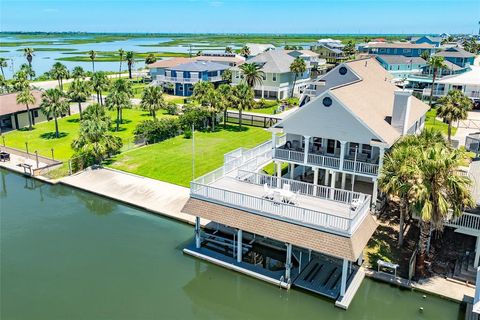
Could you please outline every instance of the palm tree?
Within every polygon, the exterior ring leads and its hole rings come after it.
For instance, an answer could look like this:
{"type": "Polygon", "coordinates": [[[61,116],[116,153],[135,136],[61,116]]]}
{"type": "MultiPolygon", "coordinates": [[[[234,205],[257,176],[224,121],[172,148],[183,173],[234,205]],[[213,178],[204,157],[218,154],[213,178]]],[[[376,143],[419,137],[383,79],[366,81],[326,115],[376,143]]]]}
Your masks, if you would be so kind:
{"type": "Polygon", "coordinates": [[[247,84],[252,88],[256,85],[262,83],[263,81],[264,73],[265,72],[261,71],[261,66],[255,63],[244,63],[239,67],[242,73],[247,84]]]}
{"type": "Polygon", "coordinates": [[[51,76],[52,77],[58,80],[59,88],[63,93],[63,79],[67,79],[69,76],[69,72],[65,65],[59,62],[55,62],[52,68],[49,72],[51,76]]]}
{"type": "Polygon", "coordinates": [[[425,50],[421,53],[420,57],[426,61],[428,61],[430,57],[430,52],[427,50],[425,50]]]}
{"type": "Polygon", "coordinates": [[[72,100],[70,101],[76,102],[78,103],[80,120],[82,119],[82,102],[85,102],[89,96],[91,92],[91,88],[89,82],[85,81],[81,79],[77,78],[72,83],[70,87],[68,93],[68,97],[72,100]]]}
{"type": "Polygon", "coordinates": [[[443,56],[432,56],[428,59],[427,64],[433,71],[432,81],[431,86],[429,102],[430,108],[432,105],[432,101],[435,82],[437,75],[439,70],[442,69],[446,68],[445,61],[443,56]]]}
{"type": "Polygon", "coordinates": [[[233,53],[233,51],[232,47],[228,46],[225,48],[225,53],[233,53]]]}
{"type": "Polygon", "coordinates": [[[224,127],[226,127],[227,115],[228,108],[231,106],[233,97],[232,96],[232,88],[230,85],[226,84],[221,84],[217,89],[220,95],[221,102],[220,106],[221,112],[222,110],[224,114],[223,118],[224,122],[224,127]]]}
{"type": "Polygon", "coordinates": [[[232,82],[232,71],[229,69],[228,69],[224,71],[221,76],[223,81],[227,81],[225,82],[230,83],[232,82]]]}
{"type": "Polygon", "coordinates": [[[1,94],[5,93],[9,93],[11,89],[11,87],[9,83],[3,76],[4,75],[0,75],[0,92],[1,94]]]}
{"type": "Polygon", "coordinates": [[[250,109],[253,105],[254,101],[254,93],[252,88],[245,82],[242,82],[233,88],[233,96],[234,106],[239,112],[239,128],[242,129],[242,111],[250,109]]]}
{"type": "Polygon", "coordinates": [[[150,53],[145,59],[145,64],[151,64],[157,61],[157,59],[155,55],[156,54],[150,53]]]}
{"type": "Polygon", "coordinates": [[[149,111],[153,118],[156,119],[156,111],[166,107],[165,101],[163,97],[163,91],[161,87],[157,86],[149,86],[144,89],[140,105],[143,110],[149,111]]]}
{"type": "Polygon", "coordinates": [[[294,59],[290,66],[290,70],[293,74],[294,72],[294,78],[293,87],[291,93],[291,97],[293,97],[294,92],[297,79],[298,76],[302,74],[306,71],[306,64],[304,60],[302,58],[298,57],[294,59]]]}
{"type": "Polygon", "coordinates": [[[448,124],[448,142],[451,143],[451,136],[452,122],[454,122],[467,119],[468,115],[468,111],[472,109],[473,105],[472,100],[466,96],[459,90],[450,90],[446,96],[440,98],[438,102],[440,106],[437,110],[437,115],[443,118],[448,124]]]}
{"type": "Polygon", "coordinates": [[[132,51],[128,51],[126,54],[126,59],[128,67],[129,77],[129,79],[132,79],[132,69],[134,62],[134,52],[132,51]]]}
{"type": "Polygon", "coordinates": [[[22,70],[20,70],[14,74],[12,83],[15,91],[22,91],[26,88],[29,88],[30,84],[29,83],[27,74],[22,70]]]}
{"type": "Polygon", "coordinates": [[[412,178],[414,181],[411,191],[412,199],[414,199],[413,208],[415,212],[420,218],[420,235],[417,265],[420,275],[425,275],[424,263],[427,253],[427,249],[431,230],[442,230],[444,220],[450,216],[454,218],[460,216],[465,208],[472,207],[476,204],[470,192],[471,181],[469,177],[460,175],[457,172],[458,168],[464,161],[466,157],[465,151],[457,149],[447,148],[438,144],[421,151],[417,159],[417,168],[416,173],[412,178]]]}
{"type": "Polygon", "coordinates": [[[16,99],[17,104],[22,104],[26,106],[26,108],[28,116],[29,126],[29,130],[32,130],[33,126],[32,114],[31,114],[30,110],[30,106],[34,104],[36,100],[31,91],[29,86],[25,86],[21,92],[17,94],[16,99]]]}
{"type": "Polygon", "coordinates": [[[355,55],[355,42],[353,40],[349,40],[345,46],[344,45],[343,51],[346,55],[349,58],[355,55]]]}
{"type": "Polygon", "coordinates": [[[245,45],[245,46],[241,48],[240,53],[243,57],[248,58],[248,56],[249,56],[251,52],[250,53],[250,49],[249,47],[245,45]]]}
{"type": "Polygon", "coordinates": [[[97,97],[97,103],[103,105],[103,101],[102,92],[103,92],[109,89],[110,83],[109,79],[105,73],[100,71],[94,73],[91,78],[91,86],[96,93],[97,97]]]}
{"type": "Polygon", "coordinates": [[[59,134],[58,123],[57,118],[60,117],[69,110],[69,104],[64,97],[63,92],[55,88],[56,89],[49,89],[45,91],[42,95],[42,100],[40,106],[43,113],[48,117],[53,116],[55,124],[55,137],[59,139],[59,134]]]}
{"type": "Polygon", "coordinates": [[[86,74],[83,68],[79,66],[75,66],[77,67],[74,67],[71,74],[74,79],[77,79],[84,78],[86,74]]]}
{"type": "Polygon", "coordinates": [[[116,122],[116,130],[118,133],[120,123],[122,120],[122,109],[131,107],[131,103],[130,98],[133,97],[133,92],[130,81],[122,78],[119,78],[113,83],[112,88],[105,101],[107,108],[111,110],[116,109],[117,113],[116,122]]]}
{"type": "Polygon", "coordinates": [[[88,51],[88,55],[90,59],[92,62],[92,72],[95,72],[95,67],[94,62],[96,58],[97,52],[93,50],[89,50],[91,51],[88,51]]]}
{"type": "Polygon", "coordinates": [[[35,76],[36,74],[32,67],[28,64],[22,64],[20,67],[19,73],[20,72],[22,72],[30,78],[31,81],[35,76]]]}
{"type": "Polygon", "coordinates": [[[120,64],[119,69],[119,77],[120,77],[122,70],[122,62],[124,58],[125,52],[123,49],[119,49],[118,51],[120,64]]]}
{"type": "MultiPolygon", "coordinates": [[[[24,51],[24,56],[26,57],[28,64],[31,70],[32,68],[32,62],[34,53],[34,49],[32,48],[24,48],[23,53],[24,51]]],[[[29,79],[32,80],[32,77],[29,79]]]]}
{"type": "Polygon", "coordinates": [[[4,68],[6,68],[8,66],[7,61],[8,60],[2,57],[0,57],[0,68],[3,78],[5,78],[4,71],[3,67],[4,68]]]}
{"type": "Polygon", "coordinates": [[[211,82],[203,81],[198,81],[194,86],[192,98],[194,99],[203,106],[207,106],[209,103],[209,99],[208,94],[209,96],[209,91],[213,89],[214,87],[212,83],[211,82]]]}

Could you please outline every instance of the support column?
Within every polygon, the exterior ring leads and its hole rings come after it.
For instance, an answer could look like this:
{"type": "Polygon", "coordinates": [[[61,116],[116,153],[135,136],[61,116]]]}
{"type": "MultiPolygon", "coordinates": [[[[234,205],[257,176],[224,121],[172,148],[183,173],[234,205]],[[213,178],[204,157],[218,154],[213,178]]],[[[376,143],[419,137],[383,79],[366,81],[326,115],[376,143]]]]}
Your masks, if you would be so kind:
{"type": "Polygon", "coordinates": [[[348,261],[347,259],[343,259],[342,274],[341,281],[340,296],[344,296],[346,292],[347,279],[348,273],[348,261]]]}
{"type": "Polygon", "coordinates": [[[353,190],[354,188],[355,178],[355,174],[351,174],[351,186],[353,192],[355,190],[353,190]]]}
{"type": "Polygon", "coordinates": [[[240,228],[237,232],[237,262],[242,262],[242,252],[243,254],[242,247],[242,239],[243,233],[241,229],[240,228]]]}
{"type": "Polygon", "coordinates": [[[200,249],[201,244],[200,229],[200,217],[195,217],[195,240],[196,248],[199,249],[200,249]]]}
{"type": "Polygon", "coordinates": [[[295,164],[291,163],[290,165],[289,163],[290,179],[292,179],[293,181],[294,178],[295,164]]]}
{"type": "Polygon", "coordinates": [[[346,173],[344,172],[342,172],[341,188],[341,189],[345,189],[346,181],[346,173]]]}
{"type": "Polygon", "coordinates": [[[380,171],[380,170],[383,166],[384,159],[385,149],[384,147],[379,147],[379,173],[380,171]]]}
{"type": "Polygon", "coordinates": [[[329,185],[329,170],[327,169],[325,169],[325,182],[324,180],[325,186],[327,186],[329,185]]]}
{"type": "Polygon", "coordinates": [[[280,161],[278,161],[276,162],[277,166],[277,177],[281,178],[282,176],[282,162],[280,161]]]}
{"type": "Polygon", "coordinates": [[[358,266],[361,266],[363,262],[363,250],[359,257],[357,261],[358,266]]]}
{"type": "Polygon", "coordinates": [[[314,189],[313,192],[315,196],[317,193],[318,177],[319,169],[315,167],[314,169],[313,167],[314,175],[313,181],[314,187],[314,189]]]}
{"type": "Polygon", "coordinates": [[[378,181],[375,177],[373,180],[373,189],[371,201],[372,201],[371,206],[373,208],[375,208],[378,195],[378,181]]]}
{"type": "MultiPolygon", "coordinates": [[[[477,235],[477,239],[476,243],[475,254],[474,266],[476,269],[479,265],[480,253],[480,235],[477,235]]],[[[478,290],[479,291],[480,293],[480,290],[478,290]]]]}
{"type": "Polygon", "coordinates": [[[276,137],[277,138],[275,133],[273,131],[272,133],[272,148],[275,149],[276,147],[276,139],[277,141],[276,137]]]}
{"type": "Polygon", "coordinates": [[[304,136],[305,147],[304,148],[304,164],[307,164],[308,162],[308,156],[310,140],[310,136],[304,136]]]}
{"type": "Polygon", "coordinates": [[[347,142],[345,141],[340,141],[341,146],[340,149],[340,170],[343,170],[344,166],[345,150],[347,142]]]}
{"type": "Polygon", "coordinates": [[[290,244],[285,244],[287,245],[286,256],[286,262],[285,281],[288,283],[291,277],[291,261],[292,249],[292,245],[290,244]]]}
{"type": "MultiPolygon", "coordinates": [[[[334,171],[333,170],[331,180],[331,184],[330,186],[332,189],[335,188],[336,176],[336,172],[334,171]]],[[[330,199],[334,199],[334,190],[330,190],[330,199]]]]}

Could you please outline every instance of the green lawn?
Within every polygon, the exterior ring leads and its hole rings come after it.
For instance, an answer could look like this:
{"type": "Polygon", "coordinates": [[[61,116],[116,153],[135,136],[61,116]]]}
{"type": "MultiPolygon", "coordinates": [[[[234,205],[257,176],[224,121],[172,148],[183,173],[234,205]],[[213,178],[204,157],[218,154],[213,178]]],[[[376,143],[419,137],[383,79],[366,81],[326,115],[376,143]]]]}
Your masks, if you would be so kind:
{"type": "MultiPolygon", "coordinates": [[[[6,145],[12,147],[25,150],[25,142],[28,142],[29,151],[33,152],[36,150],[42,155],[50,157],[52,148],[54,148],[54,154],[56,159],[65,160],[69,159],[73,155],[73,151],[70,146],[72,141],[78,136],[79,122],[79,115],[74,115],[59,119],[59,124],[60,138],[54,138],[54,121],[40,123],[35,125],[33,130],[29,131],[25,129],[20,130],[16,130],[9,132],[4,135],[6,145]]],[[[149,114],[143,111],[135,109],[125,109],[123,112],[123,123],[121,124],[119,132],[112,132],[117,136],[121,137],[124,143],[124,149],[132,148],[133,140],[133,131],[137,123],[143,120],[151,118],[149,114]]],[[[116,111],[109,111],[112,119],[116,118],[116,111]]]]}
{"type": "MultiPolygon", "coordinates": [[[[136,149],[130,150],[116,156],[113,161],[109,166],[113,168],[164,181],[184,186],[188,186],[192,178],[192,139],[185,139],[182,135],[177,137],[155,144],[136,149]]],[[[243,127],[243,131],[239,132],[237,126],[227,126],[227,129],[221,129],[215,132],[195,132],[195,174],[197,177],[214,170],[223,165],[223,154],[240,147],[250,148],[263,142],[271,138],[271,133],[263,129],[252,127],[243,127]]]]}
{"type": "MultiPolygon", "coordinates": [[[[448,129],[448,125],[441,120],[437,119],[436,118],[436,109],[433,108],[428,111],[426,116],[425,127],[428,128],[433,128],[440,131],[445,135],[447,135],[448,129]]],[[[457,130],[456,126],[452,126],[452,136],[454,136],[457,130]]]]}

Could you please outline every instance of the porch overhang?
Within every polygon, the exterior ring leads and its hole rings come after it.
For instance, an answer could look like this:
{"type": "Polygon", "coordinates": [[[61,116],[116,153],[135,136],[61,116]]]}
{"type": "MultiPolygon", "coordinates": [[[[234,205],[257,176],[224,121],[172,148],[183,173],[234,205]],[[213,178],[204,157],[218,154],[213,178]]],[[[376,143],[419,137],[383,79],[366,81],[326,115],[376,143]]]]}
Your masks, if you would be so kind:
{"type": "Polygon", "coordinates": [[[309,249],[335,257],[352,261],[356,261],[362,253],[366,245],[376,228],[377,224],[373,217],[368,213],[351,237],[347,237],[325,232],[275,219],[254,214],[241,210],[193,198],[190,198],[182,209],[182,212],[252,233],[288,243],[301,247],[309,249]]]}

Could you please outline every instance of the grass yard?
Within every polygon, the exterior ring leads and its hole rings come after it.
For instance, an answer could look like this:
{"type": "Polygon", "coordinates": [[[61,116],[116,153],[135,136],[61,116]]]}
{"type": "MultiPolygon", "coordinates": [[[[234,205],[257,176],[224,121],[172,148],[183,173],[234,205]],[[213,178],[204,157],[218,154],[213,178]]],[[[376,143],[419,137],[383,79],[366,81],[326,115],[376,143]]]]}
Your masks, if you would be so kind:
{"type": "MultiPolygon", "coordinates": [[[[447,135],[448,129],[448,125],[441,120],[437,119],[436,118],[436,113],[437,115],[436,109],[432,108],[427,112],[425,124],[426,129],[427,128],[433,128],[440,131],[445,135],[447,135]]],[[[452,136],[456,135],[457,128],[454,126],[452,126],[452,136]]]]}
{"type": "MultiPolygon", "coordinates": [[[[113,168],[148,177],[188,187],[192,177],[192,139],[185,139],[182,135],[162,142],[135,149],[130,150],[116,156],[109,166],[113,168]]],[[[263,129],[244,126],[240,132],[237,126],[228,125],[226,129],[222,128],[215,132],[195,132],[195,176],[199,177],[223,165],[223,155],[228,152],[240,147],[251,148],[271,138],[271,133],[263,129]]]]}
{"type": "MultiPolygon", "coordinates": [[[[73,151],[70,146],[72,141],[78,136],[79,124],[79,115],[73,115],[58,120],[59,126],[60,138],[55,138],[54,121],[40,123],[35,125],[32,131],[25,129],[12,131],[4,134],[6,146],[15,148],[25,150],[25,142],[28,142],[29,151],[33,152],[36,150],[42,155],[49,157],[51,156],[51,149],[54,148],[54,154],[56,159],[65,160],[69,159],[73,155],[73,151]]],[[[117,136],[121,137],[124,143],[124,148],[131,146],[133,142],[133,131],[137,123],[143,120],[152,118],[147,112],[136,109],[125,109],[123,112],[123,122],[120,126],[119,132],[112,132],[117,136]]],[[[116,117],[116,111],[109,111],[113,121],[116,117]]],[[[112,128],[115,128],[113,123],[112,128]]]]}

